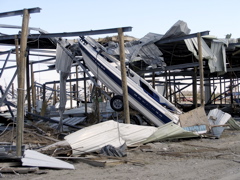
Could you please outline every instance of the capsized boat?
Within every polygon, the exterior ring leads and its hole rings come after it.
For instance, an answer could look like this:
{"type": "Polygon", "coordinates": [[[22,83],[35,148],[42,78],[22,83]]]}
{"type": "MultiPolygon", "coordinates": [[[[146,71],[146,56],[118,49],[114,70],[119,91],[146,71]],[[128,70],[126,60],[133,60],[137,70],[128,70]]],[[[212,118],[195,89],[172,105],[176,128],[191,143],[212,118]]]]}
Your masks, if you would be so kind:
{"type": "MultiPolygon", "coordinates": [[[[183,113],[182,112],[154,89],[152,87],[150,84],[133,71],[127,67],[127,74],[128,98],[130,106],[134,109],[138,110],[144,118],[151,122],[156,126],[160,126],[167,123],[171,122],[178,123],[179,119],[179,115],[183,113]]],[[[81,37],[79,41],[79,45],[85,64],[94,75],[98,79],[116,94],[111,100],[111,105],[114,110],[122,110],[123,103],[122,102],[122,86],[120,66],[120,62],[115,58],[107,54],[104,47],[91,38],[89,37],[81,37]]]]}

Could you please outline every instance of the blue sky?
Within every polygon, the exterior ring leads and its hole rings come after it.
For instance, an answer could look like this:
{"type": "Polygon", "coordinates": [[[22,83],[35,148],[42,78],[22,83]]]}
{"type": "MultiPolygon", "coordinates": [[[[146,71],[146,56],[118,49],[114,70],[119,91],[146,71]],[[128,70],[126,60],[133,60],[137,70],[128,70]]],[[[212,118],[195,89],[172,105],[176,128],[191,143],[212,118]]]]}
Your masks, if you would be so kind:
{"type": "MultiPolygon", "coordinates": [[[[209,30],[211,35],[215,35],[219,38],[224,38],[226,34],[232,33],[232,38],[240,38],[240,24],[238,23],[240,2],[239,0],[203,0],[199,1],[189,0],[134,0],[123,0],[119,1],[109,0],[47,0],[11,0],[13,1],[0,0],[0,12],[6,12],[31,8],[38,7],[42,9],[40,13],[31,14],[29,25],[31,27],[38,27],[51,33],[64,32],[70,32],[92,30],[132,26],[133,28],[132,32],[125,33],[125,34],[139,38],[140,38],[150,32],[161,34],[164,34],[173,24],[179,20],[185,21],[193,34],[194,33],[209,30]]],[[[0,24],[18,25],[21,26],[23,17],[19,16],[0,18],[0,24]]],[[[40,74],[36,74],[36,80],[44,82],[50,76],[44,72],[40,74]]],[[[4,29],[0,28],[0,32],[8,34],[16,34],[19,30],[12,31],[8,29],[4,29]]],[[[9,76],[8,71],[6,71],[7,76],[3,76],[0,80],[0,82],[9,81],[12,75],[9,76]]],[[[52,72],[53,76],[51,77],[58,77],[57,72],[52,72]]],[[[35,70],[45,69],[47,68],[41,68],[39,64],[35,70]]],[[[106,36],[104,34],[98,37],[106,36]]],[[[0,66],[2,66],[2,62],[0,62],[0,66]]],[[[50,81],[55,79],[49,79],[50,81]]],[[[0,57],[1,59],[5,57],[0,57]]]]}
{"type": "MultiPolygon", "coordinates": [[[[240,37],[240,26],[238,22],[240,2],[239,0],[203,0],[199,1],[189,0],[150,0],[146,1],[140,0],[123,0],[119,1],[109,0],[68,0],[64,1],[56,0],[27,0],[9,1],[1,0],[0,12],[5,12],[29,8],[39,7],[42,9],[40,13],[32,14],[31,15],[29,26],[34,27],[38,27],[52,33],[57,32],[69,32],[102,29],[113,28],[127,26],[133,26],[133,31],[126,34],[139,38],[141,38],[149,32],[164,34],[173,24],[179,20],[182,20],[186,22],[192,33],[209,30],[211,34],[221,38],[225,37],[226,34],[231,33],[233,38],[237,38],[240,37]]],[[[0,24],[21,25],[22,19],[21,15],[16,17],[0,18],[0,24]]],[[[4,29],[0,29],[0,32],[11,32],[4,29]]]]}

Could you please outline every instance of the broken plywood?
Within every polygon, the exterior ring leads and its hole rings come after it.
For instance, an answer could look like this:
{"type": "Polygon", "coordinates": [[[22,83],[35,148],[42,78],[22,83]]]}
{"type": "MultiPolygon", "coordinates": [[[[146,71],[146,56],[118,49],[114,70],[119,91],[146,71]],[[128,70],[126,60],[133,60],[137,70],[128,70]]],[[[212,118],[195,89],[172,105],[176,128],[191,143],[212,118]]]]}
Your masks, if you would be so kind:
{"type": "Polygon", "coordinates": [[[197,132],[200,133],[207,133],[205,132],[209,131],[209,124],[208,119],[206,115],[205,111],[203,107],[199,107],[195,109],[186,113],[180,115],[179,119],[180,121],[180,126],[186,130],[191,131],[197,132]]]}

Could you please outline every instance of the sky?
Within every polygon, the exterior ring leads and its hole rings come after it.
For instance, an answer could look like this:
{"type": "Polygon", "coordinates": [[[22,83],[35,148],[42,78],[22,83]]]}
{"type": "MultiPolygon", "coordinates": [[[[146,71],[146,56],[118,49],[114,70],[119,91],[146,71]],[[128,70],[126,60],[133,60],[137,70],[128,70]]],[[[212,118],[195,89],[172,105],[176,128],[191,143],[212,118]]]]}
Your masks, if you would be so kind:
{"type": "MultiPolygon", "coordinates": [[[[15,0],[9,1],[1,0],[0,12],[5,12],[37,7],[41,8],[41,12],[32,14],[30,19],[29,26],[43,29],[51,33],[62,32],[70,32],[103,29],[131,26],[133,27],[132,32],[126,33],[137,38],[141,38],[149,32],[164,34],[173,24],[179,20],[182,20],[186,22],[193,33],[209,30],[211,35],[215,35],[218,37],[225,37],[225,34],[232,33],[232,37],[236,38],[240,37],[240,25],[237,21],[239,14],[240,0],[203,0],[199,1],[189,0],[150,0],[146,1],[140,0],[123,0],[119,1],[109,0],[69,0],[65,1],[61,0],[15,0]]],[[[22,21],[22,16],[14,16],[0,19],[1,24],[21,25],[22,21]]]]}
{"type": "MultiPolygon", "coordinates": [[[[123,0],[119,1],[109,0],[68,0],[64,1],[60,0],[11,0],[13,1],[0,0],[0,12],[6,12],[38,7],[41,8],[41,12],[31,14],[30,17],[29,26],[43,29],[50,33],[83,31],[113,28],[124,27],[129,26],[133,27],[132,31],[124,34],[140,38],[150,32],[161,34],[163,34],[175,23],[179,20],[185,21],[191,30],[190,34],[205,31],[210,31],[210,34],[218,37],[219,38],[224,38],[227,34],[231,33],[233,38],[240,38],[240,24],[238,23],[240,2],[239,0],[203,0],[199,1],[189,0],[135,0],[123,0]]],[[[13,16],[11,17],[0,18],[0,24],[17,25],[21,26],[22,22],[22,16],[13,16]]],[[[0,28],[0,33],[14,34],[20,30],[13,30],[0,28]]],[[[8,81],[9,76],[3,76],[0,81],[8,81]]],[[[108,35],[100,35],[93,38],[100,37],[108,35]]],[[[2,62],[0,62],[0,66],[2,66],[2,62]]]]}

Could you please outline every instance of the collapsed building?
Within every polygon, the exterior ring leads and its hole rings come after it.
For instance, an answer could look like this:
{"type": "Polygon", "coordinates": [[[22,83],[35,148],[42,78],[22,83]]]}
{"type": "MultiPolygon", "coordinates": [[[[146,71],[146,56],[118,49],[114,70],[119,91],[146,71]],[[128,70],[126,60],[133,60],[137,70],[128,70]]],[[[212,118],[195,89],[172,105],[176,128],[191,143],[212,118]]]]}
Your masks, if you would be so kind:
{"type": "MultiPolygon", "coordinates": [[[[237,119],[239,107],[239,90],[238,86],[239,62],[239,54],[240,50],[238,39],[232,39],[228,37],[221,39],[209,35],[209,31],[200,32],[191,34],[189,29],[184,21],[178,21],[164,34],[150,33],[140,39],[131,40],[127,37],[124,45],[125,59],[124,67],[127,78],[127,86],[129,93],[128,100],[132,108],[130,118],[135,124],[142,125],[160,126],[160,128],[150,127],[137,127],[147,133],[147,136],[141,137],[135,141],[128,143],[129,138],[123,131],[123,136],[127,136],[118,146],[122,146],[125,142],[130,144],[150,142],[170,138],[196,137],[209,131],[209,126],[223,125],[228,121],[234,123],[230,116],[224,118],[224,123],[220,122],[216,124],[214,120],[222,119],[222,111],[230,114],[237,119]],[[223,110],[210,114],[208,118],[205,114],[216,108],[223,110]],[[173,133],[166,138],[164,132],[173,130],[173,133]],[[191,93],[188,98],[184,92],[187,88],[191,93]],[[192,109],[196,109],[195,117],[193,119],[192,109]]],[[[123,86],[121,71],[121,48],[119,43],[113,41],[114,38],[107,38],[111,41],[97,41],[86,35],[117,33],[117,28],[101,30],[69,33],[58,33],[52,34],[38,28],[28,28],[29,31],[37,31],[39,34],[27,34],[27,50],[26,59],[27,87],[26,91],[27,107],[25,111],[27,120],[52,122],[51,127],[58,128],[62,133],[64,126],[76,129],[82,129],[78,124],[88,121],[87,126],[109,120],[113,117],[119,119],[120,114],[123,110],[124,98],[120,97],[123,93],[121,86],[123,86]],[[53,70],[59,72],[59,79],[41,84],[34,79],[34,73],[40,73],[53,70]],[[45,69],[35,71],[32,64],[39,64],[44,62],[53,62],[45,69]],[[64,37],[80,36],[80,39],[68,40],[64,37]],[[46,58],[39,60],[35,60],[34,56],[41,56],[46,58]],[[111,106],[110,110],[106,108],[107,104],[111,106]],[[72,73],[76,78],[72,80],[72,73]],[[94,104],[94,108],[88,106],[94,104]],[[92,112],[93,116],[89,116],[92,112]]],[[[6,58],[1,69],[1,78],[7,69],[15,69],[12,79],[6,87],[1,86],[1,94],[0,105],[5,105],[11,116],[6,117],[14,122],[17,118],[11,107],[19,108],[20,106],[8,100],[9,96],[16,97],[14,88],[10,90],[15,77],[19,74],[17,60],[15,60],[16,66],[7,66],[10,55],[19,53],[17,42],[23,34],[17,35],[0,35],[0,44],[16,46],[17,47],[1,52],[6,58]]],[[[75,137],[77,133],[65,137],[71,148],[76,150],[83,145],[75,137]]],[[[114,129],[120,125],[110,121],[103,124],[109,128],[111,123],[114,129]]],[[[17,26],[7,25],[0,25],[0,28],[22,28],[17,26]]],[[[96,147],[89,146],[90,152],[105,145],[105,142],[96,147]]],[[[131,31],[132,27],[122,27],[123,32],[131,31]]],[[[80,131],[79,134],[91,131],[95,131],[90,128],[80,131]]],[[[213,134],[220,138],[221,130],[213,134]]],[[[121,126],[129,131],[130,127],[121,126]]],[[[135,132],[135,126],[130,134],[135,132]]],[[[99,127],[94,125],[92,129],[99,127]]]]}

